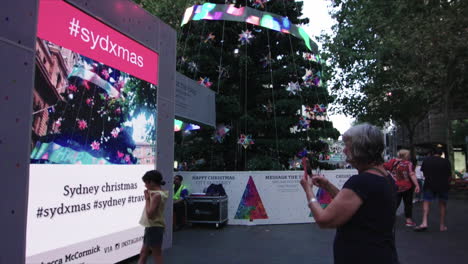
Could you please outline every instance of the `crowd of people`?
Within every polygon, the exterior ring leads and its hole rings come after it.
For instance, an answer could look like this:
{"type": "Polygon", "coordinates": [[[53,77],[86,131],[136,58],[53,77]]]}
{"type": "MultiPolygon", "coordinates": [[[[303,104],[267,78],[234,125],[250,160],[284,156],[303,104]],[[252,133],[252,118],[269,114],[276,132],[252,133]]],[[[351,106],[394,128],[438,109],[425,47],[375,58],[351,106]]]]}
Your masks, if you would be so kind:
{"type": "MultiPolygon", "coordinates": [[[[448,160],[441,157],[442,151],[438,149],[423,161],[421,166],[412,166],[410,150],[400,149],[397,157],[384,163],[383,154],[384,149],[384,136],[377,127],[367,124],[361,124],[351,128],[342,135],[345,145],[344,152],[347,162],[357,169],[358,174],[349,178],[340,190],[324,177],[312,174],[312,170],[305,169],[301,184],[306,196],[308,206],[318,226],[322,228],[336,228],[336,233],[333,247],[335,264],[346,263],[380,263],[394,264],[399,263],[395,242],[396,211],[403,200],[406,227],[413,227],[414,231],[421,232],[428,230],[429,204],[438,199],[440,211],[440,231],[447,231],[445,220],[449,186],[451,178],[451,166],[448,160]],[[321,206],[312,190],[313,186],[321,187],[334,198],[325,209],[321,206]],[[417,227],[412,217],[414,192],[416,195],[416,201],[423,199],[423,219],[417,227]]],[[[143,243],[139,263],[145,263],[148,256],[152,255],[156,264],[163,261],[161,248],[165,226],[164,217],[164,210],[169,191],[161,189],[165,183],[160,172],[153,170],[147,172],[142,178],[145,184],[145,205],[140,223],[145,227],[143,243]]],[[[183,199],[188,193],[186,186],[182,184],[183,176],[175,175],[173,184],[174,192],[173,198],[174,212],[180,216],[175,218],[174,224],[177,228],[183,223],[183,199]]]]}

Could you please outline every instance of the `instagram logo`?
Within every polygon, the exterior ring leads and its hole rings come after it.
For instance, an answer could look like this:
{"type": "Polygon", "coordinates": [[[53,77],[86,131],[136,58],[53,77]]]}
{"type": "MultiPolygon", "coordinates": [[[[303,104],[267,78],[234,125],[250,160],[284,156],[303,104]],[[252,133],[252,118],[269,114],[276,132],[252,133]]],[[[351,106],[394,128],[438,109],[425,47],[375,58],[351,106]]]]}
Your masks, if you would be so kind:
{"type": "Polygon", "coordinates": [[[126,61],[136,65],[139,67],[143,67],[144,65],[142,56],[138,56],[135,52],[132,52],[128,49],[119,45],[111,40],[108,35],[104,36],[97,34],[85,27],[80,26],[80,20],[73,18],[70,22],[69,32],[72,37],[79,38],[83,41],[91,44],[89,49],[93,50],[98,47],[102,50],[107,52],[126,61]]]}

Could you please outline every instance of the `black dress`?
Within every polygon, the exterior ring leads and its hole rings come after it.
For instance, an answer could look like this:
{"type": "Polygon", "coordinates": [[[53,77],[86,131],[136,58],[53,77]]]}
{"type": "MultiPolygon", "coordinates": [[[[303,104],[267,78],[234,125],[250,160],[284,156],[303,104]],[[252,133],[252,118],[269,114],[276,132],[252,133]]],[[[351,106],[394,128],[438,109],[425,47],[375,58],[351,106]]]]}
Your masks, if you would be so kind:
{"type": "Polygon", "coordinates": [[[358,264],[393,264],[398,263],[398,259],[395,247],[394,227],[395,219],[395,202],[396,186],[393,180],[390,176],[384,177],[368,173],[360,173],[362,174],[352,176],[342,187],[352,190],[362,199],[363,203],[357,211],[348,222],[338,228],[336,234],[334,244],[334,260],[335,264],[353,263],[358,264]]]}

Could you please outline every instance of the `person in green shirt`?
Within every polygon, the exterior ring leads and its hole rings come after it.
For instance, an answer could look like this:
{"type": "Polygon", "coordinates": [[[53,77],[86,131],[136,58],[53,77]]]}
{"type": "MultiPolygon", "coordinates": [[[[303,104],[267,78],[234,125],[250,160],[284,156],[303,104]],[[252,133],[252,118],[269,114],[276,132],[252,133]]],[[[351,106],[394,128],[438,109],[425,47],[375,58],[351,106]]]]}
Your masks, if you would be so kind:
{"type": "Polygon", "coordinates": [[[183,226],[185,223],[185,209],[186,207],[184,199],[188,196],[188,190],[186,186],[182,183],[184,178],[180,175],[175,175],[174,178],[173,186],[174,190],[173,199],[173,208],[174,212],[175,222],[174,230],[180,230],[183,226]]]}

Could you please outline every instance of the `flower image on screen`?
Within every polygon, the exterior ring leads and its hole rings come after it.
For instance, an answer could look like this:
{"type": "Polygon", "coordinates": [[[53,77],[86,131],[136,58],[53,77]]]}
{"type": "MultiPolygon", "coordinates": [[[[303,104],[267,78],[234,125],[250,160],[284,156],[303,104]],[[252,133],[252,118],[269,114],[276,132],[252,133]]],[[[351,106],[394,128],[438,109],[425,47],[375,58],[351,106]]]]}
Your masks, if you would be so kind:
{"type": "Polygon", "coordinates": [[[148,163],[147,157],[151,155],[155,141],[154,124],[154,115],[156,111],[157,90],[155,86],[126,73],[45,40],[38,39],[36,45],[39,51],[37,62],[37,68],[35,85],[34,102],[31,163],[76,164],[131,164],[148,163]],[[39,56],[43,54],[43,61],[39,56]]]}

